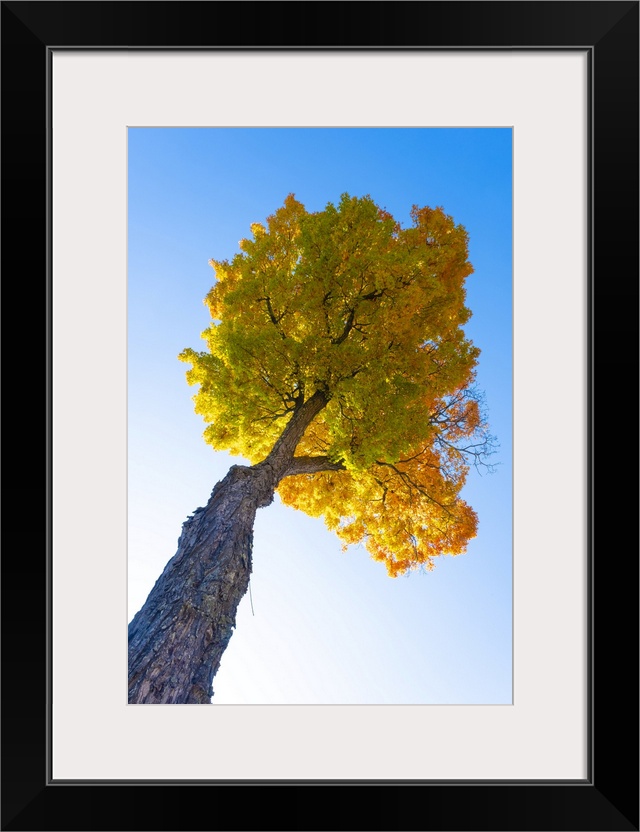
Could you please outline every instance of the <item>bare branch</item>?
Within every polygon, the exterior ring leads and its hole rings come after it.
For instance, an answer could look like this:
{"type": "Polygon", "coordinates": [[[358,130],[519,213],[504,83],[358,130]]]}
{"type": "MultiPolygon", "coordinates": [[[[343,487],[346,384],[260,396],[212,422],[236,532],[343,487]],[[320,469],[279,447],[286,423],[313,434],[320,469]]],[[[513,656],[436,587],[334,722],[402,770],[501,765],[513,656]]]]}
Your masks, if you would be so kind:
{"type": "Polygon", "coordinates": [[[411,494],[413,490],[425,497],[428,501],[437,505],[450,516],[453,515],[447,506],[435,499],[432,495],[427,492],[423,486],[415,481],[408,473],[403,471],[398,468],[394,464],[378,460],[376,460],[376,464],[390,468],[399,476],[411,494]]]}

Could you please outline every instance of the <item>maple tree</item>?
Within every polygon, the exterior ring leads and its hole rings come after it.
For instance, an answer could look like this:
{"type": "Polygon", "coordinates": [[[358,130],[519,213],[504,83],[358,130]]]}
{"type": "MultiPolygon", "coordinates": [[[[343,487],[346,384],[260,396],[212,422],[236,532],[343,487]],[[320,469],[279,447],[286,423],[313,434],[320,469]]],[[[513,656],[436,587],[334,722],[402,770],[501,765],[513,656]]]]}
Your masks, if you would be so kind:
{"type": "Polygon", "coordinates": [[[179,358],[190,365],[186,379],[198,388],[194,407],[207,424],[203,438],[215,448],[246,458],[250,465],[236,465],[214,489],[209,503],[185,522],[176,553],[129,628],[130,652],[129,702],[210,702],[211,684],[234,627],[236,607],[247,589],[251,566],[253,522],[257,508],[270,504],[276,491],[284,503],[323,519],[345,544],[362,543],[393,577],[414,569],[432,569],[436,556],[462,554],[477,531],[477,515],[460,495],[471,464],[485,464],[493,446],[474,381],[479,352],[462,329],[472,314],[465,305],[465,280],[471,273],[467,232],[440,208],[412,207],[412,225],[406,229],[369,197],[357,198],[344,194],[337,205],[329,203],[323,211],[309,213],[292,194],[264,224],[255,223],[232,260],[210,261],[217,280],[205,300],[213,322],[203,334],[207,350],[184,349],[179,358]]]}

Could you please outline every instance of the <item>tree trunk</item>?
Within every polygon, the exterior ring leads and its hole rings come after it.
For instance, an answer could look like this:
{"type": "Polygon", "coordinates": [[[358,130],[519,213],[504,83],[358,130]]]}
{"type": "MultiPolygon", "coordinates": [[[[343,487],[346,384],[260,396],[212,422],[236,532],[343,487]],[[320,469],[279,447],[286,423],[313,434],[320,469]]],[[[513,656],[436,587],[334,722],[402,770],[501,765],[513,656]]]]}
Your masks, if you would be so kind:
{"type": "MultiPolygon", "coordinates": [[[[216,485],[206,506],[199,509],[184,523],[177,550],[153,588],[144,605],[129,624],[129,704],[209,704],[213,695],[212,682],[235,626],[237,608],[248,587],[251,570],[253,527],[257,509],[272,502],[275,488],[282,477],[305,468],[319,470],[317,459],[298,458],[292,463],[295,448],[308,425],[328,401],[320,391],[298,407],[268,457],[256,466],[233,466],[223,480],[216,485]]],[[[339,468],[325,460],[324,467],[339,468]]]]}

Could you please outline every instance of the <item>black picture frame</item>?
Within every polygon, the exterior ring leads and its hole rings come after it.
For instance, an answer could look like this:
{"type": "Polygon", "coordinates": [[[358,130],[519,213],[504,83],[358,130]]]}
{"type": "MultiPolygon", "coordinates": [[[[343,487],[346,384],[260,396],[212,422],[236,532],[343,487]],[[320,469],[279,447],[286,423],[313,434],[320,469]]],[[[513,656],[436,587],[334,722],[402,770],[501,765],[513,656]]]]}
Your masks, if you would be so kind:
{"type": "Polygon", "coordinates": [[[2,557],[2,830],[19,830],[471,830],[638,830],[638,556],[636,495],[624,475],[625,462],[637,471],[637,388],[629,390],[629,379],[638,379],[638,2],[480,2],[2,2],[2,152],[3,294],[13,328],[3,367],[9,402],[5,430],[11,448],[21,448],[4,484],[6,546],[2,557]],[[589,307],[589,519],[590,691],[589,773],[585,782],[543,781],[439,782],[254,782],[226,784],[153,781],[57,783],[49,779],[50,640],[51,433],[51,235],[49,203],[50,58],[53,47],[97,49],[127,48],[464,49],[585,49],[590,59],[591,136],[589,307]],[[36,537],[34,517],[40,518],[43,532],[36,537]],[[44,477],[32,474],[46,461],[44,477]]]}

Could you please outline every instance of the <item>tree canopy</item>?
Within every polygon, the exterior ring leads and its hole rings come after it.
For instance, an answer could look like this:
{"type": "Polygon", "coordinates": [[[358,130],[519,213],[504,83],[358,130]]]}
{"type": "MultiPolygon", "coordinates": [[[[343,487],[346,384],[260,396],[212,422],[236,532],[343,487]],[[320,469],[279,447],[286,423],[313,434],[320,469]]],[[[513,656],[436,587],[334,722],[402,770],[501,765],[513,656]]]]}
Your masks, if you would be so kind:
{"type": "Polygon", "coordinates": [[[369,197],[343,195],[337,205],[329,203],[323,211],[310,212],[291,194],[264,224],[251,224],[251,236],[239,242],[240,251],[230,260],[210,260],[217,280],[205,300],[213,320],[203,335],[206,351],[184,350],[179,357],[191,365],[186,378],[199,388],[194,398],[196,412],[208,423],[203,436],[214,448],[247,458],[253,465],[264,460],[299,407],[320,392],[324,403],[297,443],[294,462],[276,488],[283,502],[325,521],[346,545],[362,542],[375,560],[382,561],[392,577],[416,568],[433,568],[435,556],[462,554],[477,531],[477,513],[459,496],[471,464],[483,462],[491,452],[491,439],[474,381],[479,352],[462,329],[472,313],[465,305],[465,279],[474,271],[468,260],[468,235],[442,208],[412,207],[412,226],[405,228],[369,197]]]}

